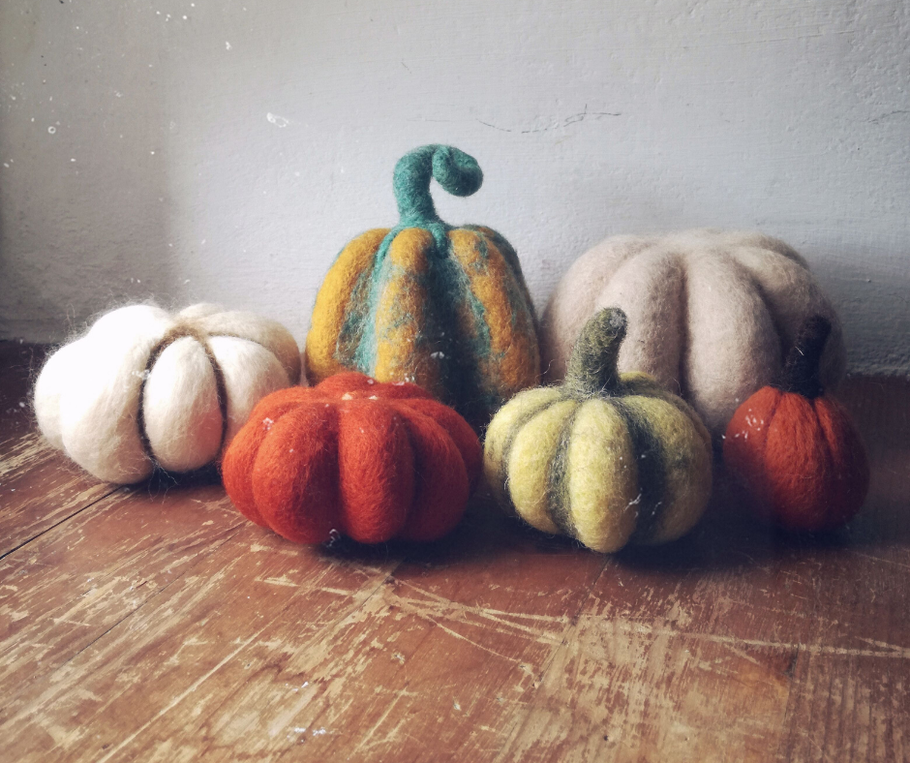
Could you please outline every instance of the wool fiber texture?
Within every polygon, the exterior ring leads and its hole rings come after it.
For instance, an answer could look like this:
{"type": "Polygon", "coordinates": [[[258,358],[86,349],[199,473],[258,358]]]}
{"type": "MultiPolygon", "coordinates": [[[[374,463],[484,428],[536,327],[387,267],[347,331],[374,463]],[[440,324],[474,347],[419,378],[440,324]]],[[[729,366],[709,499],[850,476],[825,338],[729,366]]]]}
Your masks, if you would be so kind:
{"type": "Polygon", "coordinates": [[[759,233],[704,229],[654,237],[620,236],[607,239],[581,256],[568,270],[549,301],[541,324],[541,354],[547,380],[562,380],[571,351],[585,321],[605,307],[617,306],[628,315],[628,336],[618,355],[619,372],[636,370],[650,374],[669,390],[683,397],[695,408],[718,443],[734,411],[748,396],[776,379],[803,323],[812,314],[822,314],[832,323],[832,333],[821,362],[821,379],[832,390],[844,375],[846,358],[841,329],[833,307],[816,282],[803,258],[783,242],[759,233]]]}
{"type": "Polygon", "coordinates": [[[843,525],[861,509],[867,493],[870,477],[868,461],[861,439],[845,407],[826,392],[819,381],[819,357],[829,328],[826,320],[819,323],[808,322],[789,357],[778,385],[764,387],[749,398],[737,409],[726,431],[723,447],[725,465],[748,488],[752,507],[764,518],[789,530],[827,530],[843,525]]]}
{"type": "Polygon", "coordinates": [[[156,306],[143,304],[124,307],[102,315],[84,335],[50,355],[36,382],[33,403],[40,430],[49,442],[98,479],[119,484],[135,483],[147,478],[156,467],[173,472],[190,472],[216,460],[262,396],[300,381],[300,355],[292,335],[279,324],[250,313],[229,311],[207,304],[194,305],[174,314],[156,306]]]}
{"type": "Polygon", "coordinates": [[[540,360],[534,313],[516,252],[501,235],[483,226],[452,227],[438,217],[428,188],[433,177],[450,193],[468,196],[481,186],[482,174],[474,159],[453,147],[432,145],[414,150],[397,163],[393,183],[401,218],[396,228],[371,230],[355,238],[340,252],[318,293],[305,348],[307,375],[314,384],[344,370],[358,370],[384,382],[406,381],[417,384],[456,409],[478,428],[486,424],[493,410],[519,390],[539,383],[540,360]]]}
{"type": "Polygon", "coordinates": [[[484,446],[484,474],[499,505],[546,533],[569,535],[595,551],[614,552],[630,543],[657,544],[677,539],[690,530],[702,515],[710,496],[712,473],[711,437],[694,410],[647,375],[640,373],[618,374],[615,361],[627,326],[622,311],[607,309],[595,316],[585,327],[569,363],[569,373],[563,386],[533,388],[519,393],[496,413],[487,431],[484,446]]]}
{"type": "Polygon", "coordinates": [[[226,452],[222,465],[223,482],[233,503],[246,517],[294,542],[314,544],[330,540],[336,533],[363,543],[380,543],[395,538],[416,541],[438,540],[458,524],[483,467],[481,445],[469,424],[452,409],[433,399],[427,391],[407,382],[384,384],[355,371],[332,376],[315,387],[282,390],[262,399],[226,452]]]}

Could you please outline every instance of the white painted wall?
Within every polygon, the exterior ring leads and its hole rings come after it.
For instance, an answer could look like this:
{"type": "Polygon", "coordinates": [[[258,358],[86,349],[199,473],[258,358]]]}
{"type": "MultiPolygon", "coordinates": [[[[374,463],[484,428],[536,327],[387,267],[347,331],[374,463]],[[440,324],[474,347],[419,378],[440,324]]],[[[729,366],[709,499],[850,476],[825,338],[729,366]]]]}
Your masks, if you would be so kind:
{"type": "Polygon", "coordinates": [[[805,255],[842,310],[853,370],[910,373],[910,92],[910,4],[905,0],[806,0],[747,2],[704,0],[467,0],[459,3],[428,0],[119,0],[115,3],[66,0],[1,0],[0,5],[0,337],[55,341],[112,303],[151,297],[172,306],[202,299],[259,311],[284,322],[302,342],[317,287],[338,249],[357,232],[397,222],[390,178],[395,161],[407,150],[428,142],[451,143],[476,156],[487,175],[483,189],[468,200],[436,197],[441,213],[451,222],[483,222],[501,231],[518,249],[539,307],[574,257],[608,234],[700,226],[757,227],[787,240],[805,255]]]}

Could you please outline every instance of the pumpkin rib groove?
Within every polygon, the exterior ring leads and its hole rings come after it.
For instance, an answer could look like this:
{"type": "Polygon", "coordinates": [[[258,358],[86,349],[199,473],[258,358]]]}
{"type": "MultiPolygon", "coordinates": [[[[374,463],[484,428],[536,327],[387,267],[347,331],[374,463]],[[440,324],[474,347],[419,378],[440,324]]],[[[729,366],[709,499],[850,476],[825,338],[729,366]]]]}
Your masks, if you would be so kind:
{"type": "Polygon", "coordinates": [[[490,349],[490,338],[484,320],[484,306],[472,289],[471,281],[457,252],[456,242],[452,237],[454,231],[450,231],[448,240],[450,249],[449,254],[435,270],[434,294],[440,331],[442,326],[450,327],[444,332],[446,340],[442,343],[448,372],[445,383],[455,407],[468,409],[471,404],[468,389],[480,390],[482,374],[478,358],[490,349]]]}
{"type": "Polygon", "coordinates": [[[560,397],[552,400],[545,400],[534,407],[521,417],[518,421],[514,423],[508,435],[501,451],[501,457],[499,467],[499,475],[503,484],[508,485],[508,466],[515,441],[523,428],[539,415],[545,413],[550,406],[561,401],[560,397]]]}
{"type": "Polygon", "coordinates": [[[577,398],[567,397],[556,401],[518,431],[509,457],[508,470],[510,478],[507,486],[510,497],[518,513],[535,528],[551,534],[559,534],[559,529],[549,516],[547,488],[554,451],[562,433],[565,421],[573,415],[578,405],[577,398]]]}
{"type": "Polygon", "coordinates": [[[403,422],[393,409],[374,409],[367,401],[355,400],[345,405],[338,418],[337,435],[338,480],[340,501],[338,514],[344,534],[359,542],[374,543],[397,534],[407,520],[408,508],[414,497],[413,472],[413,446],[399,430],[403,422]]]}
{"type": "MultiPolygon", "coordinates": [[[[376,369],[380,326],[377,320],[366,320],[370,316],[377,316],[379,308],[396,278],[410,273],[405,265],[407,259],[421,261],[421,256],[427,249],[429,235],[427,231],[417,228],[407,228],[389,233],[374,258],[375,263],[371,273],[377,274],[375,278],[371,278],[370,287],[365,300],[365,317],[359,328],[360,340],[352,357],[353,362],[356,367],[372,371],[376,369]],[[418,248],[412,253],[407,250],[410,244],[418,248]]],[[[406,320],[408,315],[400,313],[401,303],[394,302],[392,308],[398,316],[397,321],[406,320]]]]}
{"type": "Polygon", "coordinates": [[[782,367],[787,352],[785,323],[775,307],[769,292],[759,280],[753,271],[743,264],[737,261],[737,263],[747,277],[751,287],[755,290],[777,336],[779,341],[779,362],[782,367]]]}
{"type": "Polygon", "coordinates": [[[395,401],[389,404],[395,409],[404,412],[408,415],[414,412],[427,416],[443,429],[459,451],[466,468],[472,492],[482,471],[482,454],[477,447],[477,438],[467,422],[452,409],[436,400],[421,398],[409,398],[395,401]]]}
{"type": "Polygon", "coordinates": [[[547,513],[553,523],[562,533],[571,537],[575,537],[574,524],[571,519],[571,509],[569,501],[567,478],[568,460],[568,451],[575,424],[582,406],[577,406],[562,425],[562,431],[548,467],[547,488],[547,513]]]}
{"type": "Polygon", "coordinates": [[[440,304],[432,273],[418,254],[428,242],[418,229],[408,229],[393,242],[388,258],[389,276],[374,308],[374,320],[370,329],[364,332],[364,340],[373,342],[369,347],[374,356],[362,360],[377,378],[401,378],[411,381],[441,397],[445,389],[444,352],[434,352],[436,345],[430,338],[439,331],[421,332],[420,326],[438,326],[440,304]],[[417,241],[417,257],[411,249],[411,241],[417,241]]]}
{"type": "Polygon", "coordinates": [[[375,271],[375,260],[360,273],[347,296],[347,299],[341,300],[343,306],[342,311],[343,318],[337,332],[334,355],[335,360],[340,364],[356,355],[357,345],[353,343],[355,338],[363,335],[363,327],[367,321],[369,313],[369,301],[371,277],[375,271]]]}
{"type": "Polygon", "coordinates": [[[338,504],[338,451],[337,447],[338,413],[334,406],[327,408],[329,418],[314,405],[303,404],[290,411],[278,422],[268,426],[270,436],[263,438],[252,463],[252,488],[258,511],[269,527],[282,536],[296,542],[317,543],[328,537],[336,524],[331,509],[338,504]],[[307,512],[301,511],[306,502],[307,512]],[[288,453],[288,443],[293,446],[288,453]]]}
{"type": "Polygon", "coordinates": [[[663,447],[655,435],[647,419],[635,410],[632,400],[607,399],[616,409],[624,421],[633,444],[633,452],[637,458],[636,466],[638,470],[639,499],[636,524],[631,540],[637,543],[646,543],[657,532],[662,516],[672,497],[666,495],[666,480],[663,447]]]}
{"type": "Polygon", "coordinates": [[[412,415],[404,418],[404,429],[414,455],[414,488],[413,495],[400,536],[407,540],[424,541],[438,538],[450,532],[461,518],[461,513],[456,509],[466,503],[470,492],[470,481],[464,461],[457,457],[460,452],[457,444],[444,427],[437,425],[433,418],[415,410],[412,415]],[[426,472],[433,472],[436,478],[431,481],[426,479],[426,472]]]}
{"type": "Polygon", "coordinates": [[[569,505],[574,537],[588,547],[603,552],[616,551],[629,541],[637,522],[637,503],[639,476],[632,442],[624,420],[617,409],[609,400],[595,397],[584,402],[580,408],[574,427],[568,456],[569,488],[569,505]],[[620,461],[617,454],[621,454],[625,457],[620,461]]]}
{"type": "Polygon", "coordinates": [[[378,228],[366,231],[353,239],[338,253],[324,280],[323,288],[317,295],[313,309],[305,356],[307,374],[321,379],[326,378],[344,367],[353,352],[350,340],[364,316],[358,315],[356,310],[348,311],[352,300],[356,301],[363,288],[363,282],[368,282],[375,268],[375,248],[388,233],[388,229],[378,228]]]}
{"type": "Polygon", "coordinates": [[[459,328],[468,346],[460,348],[459,356],[465,359],[465,376],[471,380],[465,387],[477,390],[483,397],[478,400],[459,400],[468,409],[479,405],[485,408],[495,407],[495,400],[490,399],[489,391],[484,389],[483,378],[492,380],[495,388],[513,388],[503,377],[505,354],[501,346],[504,340],[496,325],[497,314],[507,310],[514,318],[514,312],[503,287],[511,277],[496,247],[491,249],[482,235],[473,231],[450,231],[452,268],[456,271],[460,287],[451,291],[462,296],[462,310],[457,312],[467,320],[459,328]],[[492,261],[496,255],[500,257],[500,268],[494,269],[492,261]],[[495,311],[497,300],[506,302],[495,311]]]}
{"type": "Polygon", "coordinates": [[[517,253],[514,248],[501,234],[486,226],[466,225],[465,229],[475,231],[483,235],[487,241],[495,246],[502,256],[511,274],[522,298],[513,300],[513,304],[520,305],[527,311],[527,306],[533,304],[523,273],[517,253]]]}

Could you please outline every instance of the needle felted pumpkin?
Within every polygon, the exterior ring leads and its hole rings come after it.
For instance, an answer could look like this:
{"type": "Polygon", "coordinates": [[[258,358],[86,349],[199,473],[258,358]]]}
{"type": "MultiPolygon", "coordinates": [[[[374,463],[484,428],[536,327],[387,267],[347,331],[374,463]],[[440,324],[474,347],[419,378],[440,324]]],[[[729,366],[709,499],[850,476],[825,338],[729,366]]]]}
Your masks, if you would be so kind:
{"type": "Polygon", "coordinates": [[[280,324],[250,313],[223,310],[215,305],[196,304],[174,315],[156,306],[141,304],[116,309],[99,318],[85,335],[51,354],[35,383],[34,406],[40,430],[54,447],[62,450],[82,468],[101,480],[122,484],[138,482],[150,476],[155,467],[174,472],[188,472],[215,461],[259,399],[269,393],[300,381],[300,352],[291,334],[280,324]]]}
{"type": "Polygon", "coordinates": [[[479,441],[470,426],[454,410],[433,399],[428,392],[410,383],[383,384],[355,371],[332,376],[315,387],[284,389],[261,400],[226,452],[222,465],[223,482],[233,503],[248,519],[298,543],[321,543],[338,533],[363,543],[379,543],[395,538],[419,541],[435,540],[450,531],[460,521],[472,488],[480,474],[482,457],[479,441]]]}
{"type": "Polygon", "coordinates": [[[639,370],[650,374],[668,389],[682,396],[696,409],[718,444],[734,411],[749,395],[775,380],[803,322],[812,314],[822,314],[832,323],[832,334],[821,360],[822,381],[833,390],[845,372],[845,348],[835,310],[814,279],[804,259],[783,242],[758,233],[697,230],[664,236],[620,236],[609,238],[580,257],[561,280],[546,309],[541,324],[542,363],[552,381],[562,378],[572,346],[586,320],[607,305],[621,307],[629,317],[629,332],[618,359],[620,370],[639,370]]]}
{"type": "Polygon", "coordinates": [[[819,379],[819,360],[831,328],[829,322],[819,315],[809,319],[789,356],[778,385],[764,387],[749,398],[737,409],[726,431],[723,447],[725,465],[748,487],[753,507],[765,518],[791,530],[824,530],[842,525],[859,511],[867,494],[870,477],[868,461],[861,439],[843,405],[826,393],[819,379]]]}
{"type": "Polygon", "coordinates": [[[554,387],[541,387],[520,392],[495,415],[485,435],[484,472],[499,504],[541,531],[572,536],[591,549],[611,553],[630,543],[658,544],[679,538],[697,522],[706,507],[711,490],[712,456],[710,437],[697,415],[687,404],[642,373],[618,374],[617,357],[628,323],[620,309],[604,309],[586,324],[572,352],[564,384],[554,387]]]}
{"type": "Polygon", "coordinates": [[[474,159],[453,146],[429,145],[410,152],[396,164],[393,184],[401,219],[395,228],[370,230],[354,239],[339,253],[317,296],[305,349],[307,376],[313,384],[343,370],[359,370],[383,382],[406,381],[416,383],[456,409],[477,426],[485,424],[493,410],[519,390],[539,382],[539,351],[532,306],[515,251],[501,235],[483,226],[452,227],[438,217],[428,188],[433,177],[447,192],[461,196],[472,195],[482,184],[482,172],[474,159]]]}

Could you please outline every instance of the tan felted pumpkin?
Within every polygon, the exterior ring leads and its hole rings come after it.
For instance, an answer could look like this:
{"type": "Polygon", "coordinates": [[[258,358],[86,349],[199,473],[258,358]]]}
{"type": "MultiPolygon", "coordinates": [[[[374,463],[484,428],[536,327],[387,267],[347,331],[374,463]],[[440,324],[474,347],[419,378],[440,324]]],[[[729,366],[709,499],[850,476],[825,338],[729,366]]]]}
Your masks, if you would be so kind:
{"type": "Polygon", "coordinates": [[[827,389],[835,387],[843,377],[846,363],[841,327],[831,303],[817,284],[804,259],[784,242],[756,232],[736,232],[702,229],[661,236],[614,236],[586,252],[571,266],[553,294],[543,316],[541,335],[542,364],[548,381],[562,380],[572,347],[586,321],[606,306],[620,307],[628,317],[628,332],[619,354],[618,367],[621,372],[636,370],[650,374],[670,391],[683,397],[696,409],[717,442],[737,407],[754,392],[776,380],[801,327],[809,315],[822,315],[833,328],[821,361],[821,380],[827,389]]]}

